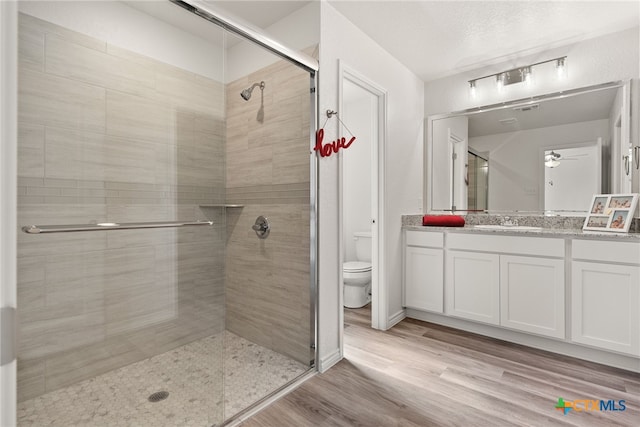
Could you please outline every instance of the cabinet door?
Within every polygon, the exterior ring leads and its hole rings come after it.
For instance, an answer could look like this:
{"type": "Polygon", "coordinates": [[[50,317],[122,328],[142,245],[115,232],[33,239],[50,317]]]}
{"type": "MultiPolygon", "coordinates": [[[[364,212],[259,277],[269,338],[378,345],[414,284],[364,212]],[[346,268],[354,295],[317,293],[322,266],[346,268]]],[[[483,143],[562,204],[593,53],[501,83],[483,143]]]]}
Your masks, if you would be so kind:
{"type": "Polygon", "coordinates": [[[443,280],[443,249],[437,249],[407,246],[405,249],[405,276],[404,303],[405,307],[436,312],[443,313],[443,289],[444,285],[443,280]]]}
{"type": "Polygon", "coordinates": [[[500,289],[501,325],[507,327],[523,331],[559,338],[565,338],[565,312],[564,260],[529,257],[502,255],[500,259],[500,289]]]}
{"type": "Polygon", "coordinates": [[[640,267],[588,262],[572,261],[572,341],[636,356],[640,356],[640,267]]]}
{"type": "Polygon", "coordinates": [[[491,324],[498,325],[500,320],[499,305],[499,256],[495,254],[477,253],[461,251],[448,250],[446,260],[446,293],[445,297],[447,314],[472,320],[491,324]]]}

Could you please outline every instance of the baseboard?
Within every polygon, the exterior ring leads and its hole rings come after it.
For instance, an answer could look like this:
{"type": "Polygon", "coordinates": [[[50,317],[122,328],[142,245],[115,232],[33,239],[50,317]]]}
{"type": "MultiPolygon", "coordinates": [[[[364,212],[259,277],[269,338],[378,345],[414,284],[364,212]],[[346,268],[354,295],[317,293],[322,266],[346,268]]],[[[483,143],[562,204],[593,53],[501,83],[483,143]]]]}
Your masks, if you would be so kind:
{"type": "Polygon", "coordinates": [[[543,350],[631,371],[640,373],[640,359],[633,357],[601,350],[562,340],[544,337],[465,320],[448,316],[411,309],[407,309],[407,317],[467,331],[543,350]]]}
{"type": "Polygon", "coordinates": [[[392,316],[389,317],[387,321],[387,329],[391,328],[406,318],[406,313],[404,309],[403,309],[398,312],[392,316]]]}
{"type": "Polygon", "coordinates": [[[320,359],[318,365],[318,371],[321,373],[325,372],[334,365],[339,362],[342,358],[342,354],[340,349],[336,349],[328,355],[320,359]]]}

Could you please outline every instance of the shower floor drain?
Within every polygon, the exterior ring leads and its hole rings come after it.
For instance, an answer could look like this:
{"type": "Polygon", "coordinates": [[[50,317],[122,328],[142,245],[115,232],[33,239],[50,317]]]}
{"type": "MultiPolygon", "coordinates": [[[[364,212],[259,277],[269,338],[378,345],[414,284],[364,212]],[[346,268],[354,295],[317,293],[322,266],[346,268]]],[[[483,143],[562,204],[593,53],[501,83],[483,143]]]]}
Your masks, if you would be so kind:
{"type": "Polygon", "coordinates": [[[169,392],[165,391],[159,391],[152,394],[148,397],[148,401],[152,402],[153,403],[158,402],[164,400],[169,396],[169,392]]]}

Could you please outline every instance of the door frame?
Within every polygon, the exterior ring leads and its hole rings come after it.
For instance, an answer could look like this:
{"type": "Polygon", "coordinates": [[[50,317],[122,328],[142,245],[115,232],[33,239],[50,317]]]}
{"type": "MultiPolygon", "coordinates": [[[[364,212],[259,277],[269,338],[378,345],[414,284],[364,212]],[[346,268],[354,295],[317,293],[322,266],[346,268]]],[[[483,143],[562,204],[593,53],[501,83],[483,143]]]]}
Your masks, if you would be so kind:
{"type": "MultiPolygon", "coordinates": [[[[343,84],[346,79],[378,98],[378,142],[371,145],[372,157],[372,174],[371,178],[372,188],[372,213],[371,217],[372,225],[372,315],[371,324],[372,328],[384,330],[388,328],[388,294],[385,263],[385,232],[386,228],[385,215],[385,151],[387,136],[387,91],[364,75],[348,65],[343,61],[339,59],[338,92],[339,112],[343,110],[343,84]]],[[[339,172],[338,181],[339,205],[339,259],[344,260],[344,251],[342,242],[344,241],[343,192],[343,158],[340,154],[338,168],[339,172]]],[[[342,264],[340,264],[339,297],[340,316],[339,321],[340,329],[339,338],[341,353],[343,350],[344,320],[344,307],[343,294],[344,290],[342,264]]]]}

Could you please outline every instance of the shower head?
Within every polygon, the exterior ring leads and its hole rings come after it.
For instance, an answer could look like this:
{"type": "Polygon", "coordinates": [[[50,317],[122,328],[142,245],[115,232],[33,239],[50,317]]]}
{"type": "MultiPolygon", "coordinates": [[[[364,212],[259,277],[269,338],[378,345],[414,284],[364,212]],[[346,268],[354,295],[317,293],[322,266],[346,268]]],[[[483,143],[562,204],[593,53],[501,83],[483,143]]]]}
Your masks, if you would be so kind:
{"type": "Polygon", "coordinates": [[[251,97],[252,92],[254,88],[259,86],[261,90],[264,90],[265,86],[265,82],[261,81],[260,83],[255,83],[249,88],[242,90],[241,94],[240,94],[242,98],[246,101],[248,101],[251,97]]]}

